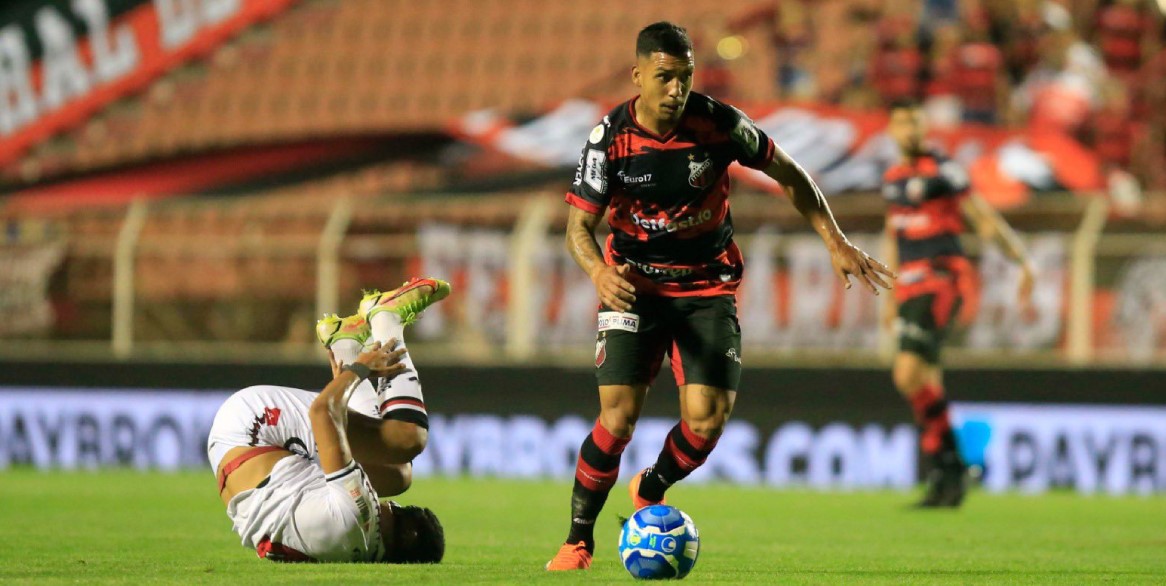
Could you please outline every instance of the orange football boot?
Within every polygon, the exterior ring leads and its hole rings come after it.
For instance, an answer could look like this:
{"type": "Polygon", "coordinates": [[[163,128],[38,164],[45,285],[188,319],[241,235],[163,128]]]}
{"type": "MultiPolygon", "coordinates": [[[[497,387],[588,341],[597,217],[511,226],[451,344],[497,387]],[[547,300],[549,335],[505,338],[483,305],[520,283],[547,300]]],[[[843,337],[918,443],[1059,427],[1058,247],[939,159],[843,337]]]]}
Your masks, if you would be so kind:
{"type": "Polygon", "coordinates": [[[545,569],[549,571],[589,570],[593,555],[587,550],[584,542],[581,541],[575,544],[564,544],[560,549],[553,559],[547,562],[545,569]]]}
{"type": "Polygon", "coordinates": [[[645,469],[634,475],[629,484],[629,492],[632,502],[634,510],[637,511],[647,506],[659,504],[666,504],[666,498],[656,502],[649,501],[640,497],[638,492],[643,476],[649,469],[645,469]]]}

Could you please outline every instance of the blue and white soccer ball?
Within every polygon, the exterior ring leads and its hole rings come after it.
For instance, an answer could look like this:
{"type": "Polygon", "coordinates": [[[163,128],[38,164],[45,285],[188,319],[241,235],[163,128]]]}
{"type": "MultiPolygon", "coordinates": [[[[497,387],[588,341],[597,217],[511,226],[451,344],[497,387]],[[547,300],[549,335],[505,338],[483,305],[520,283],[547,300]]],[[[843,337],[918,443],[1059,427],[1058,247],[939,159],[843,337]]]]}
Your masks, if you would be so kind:
{"type": "Polygon", "coordinates": [[[683,579],[693,568],[697,560],[700,544],[699,533],[690,517],[675,507],[664,505],[652,505],[639,510],[624,524],[619,541],[619,554],[625,568],[637,579],[683,579]]]}

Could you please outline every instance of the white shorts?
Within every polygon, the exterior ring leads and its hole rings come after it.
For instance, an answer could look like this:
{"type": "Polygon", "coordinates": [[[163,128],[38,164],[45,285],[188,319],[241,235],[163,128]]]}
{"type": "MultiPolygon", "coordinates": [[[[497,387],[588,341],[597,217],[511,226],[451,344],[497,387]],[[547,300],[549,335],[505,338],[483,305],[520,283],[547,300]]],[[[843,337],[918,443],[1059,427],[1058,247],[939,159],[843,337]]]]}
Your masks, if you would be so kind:
{"type": "Polygon", "coordinates": [[[207,447],[212,472],[216,473],[225,454],[233,448],[247,446],[253,447],[266,446],[280,447],[314,460],[316,456],[316,447],[308,414],[309,407],[318,393],[287,387],[260,385],[242,389],[227,399],[217,412],[210,431],[207,447]]]}
{"type": "MultiPolygon", "coordinates": [[[[316,459],[316,449],[307,410],[319,393],[295,388],[266,385],[257,385],[240,390],[227,399],[217,412],[208,437],[208,456],[212,470],[216,473],[223,457],[232,448],[244,446],[277,446],[312,459],[316,459]]],[[[369,381],[363,381],[349,400],[349,410],[379,419],[379,400],[375,389],[369,381]]]]}

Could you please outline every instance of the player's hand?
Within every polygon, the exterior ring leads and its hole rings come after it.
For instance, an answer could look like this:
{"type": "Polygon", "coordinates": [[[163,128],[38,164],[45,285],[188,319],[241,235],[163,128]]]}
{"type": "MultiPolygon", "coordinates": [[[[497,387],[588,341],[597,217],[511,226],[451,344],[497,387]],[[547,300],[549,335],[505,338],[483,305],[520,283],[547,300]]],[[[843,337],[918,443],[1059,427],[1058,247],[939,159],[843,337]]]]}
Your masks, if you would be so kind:
{"type": "Polygon", "coordinates": [[[606,265],[595,272],[592,277],[599,299],[604,306],[623,312],[630,311],[635,300],[635,287],[626,278],[630,271],[630,266],[626,264],[615,266],[606,265]]]}
{"type": "Polygon", "coordinates": [[[398,344],[396,339],[392,339],[386,344],[376,343],[370,348],[358,356],[355,361],[368,367],[372,373],[377,376],[390,378],[405,371],[407,366],[400,361],[406,352],[404,347],[393,350],[398,344]]]}
{"type": "Polygon", "coordinates": [[[865,284],[875,295],[879,294],[878,287],[889,290],[893,287],[890,283],[897,277],[889,268],[843,238],[840,242],[830,248],[831,261],[835,272],[848,290],[851,286],[850,276],[856,277],[860,283],[865,284]]]}

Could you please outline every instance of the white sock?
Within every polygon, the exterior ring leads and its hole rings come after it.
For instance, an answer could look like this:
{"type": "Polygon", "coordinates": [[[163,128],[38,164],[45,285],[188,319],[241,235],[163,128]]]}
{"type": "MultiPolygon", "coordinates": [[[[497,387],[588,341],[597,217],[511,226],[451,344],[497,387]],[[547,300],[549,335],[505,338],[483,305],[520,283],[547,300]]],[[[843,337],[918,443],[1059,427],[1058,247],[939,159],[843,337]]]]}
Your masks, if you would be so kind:
{"type": "Polygon", "coordinates": [[[342,339],[334,342],[330,348],[336,360],[342,365],[348,365],[354,363],[356,359],[362,351],[363,347],[361,343],[352,339],[342,339]]]}
{"type": "Polygon", "coordinates": [[[385,343],[391,339],[397,339],[399,343],[404,344],[404,328],[398,315],[389,311],[383,311],[371,317],[370,324],[372,336],[371,341],[385,343]]]}
{"type": "MultiPolygon", "coordinates": [[[[380,415],[379,407],[381,403],[377,394],[377,390],[372,382],[366,380],[361,382],[354,392],[349,404],[350,408],[369,416],[376,417],[380,415]]],[[[352,339],[341,339],[333,343],[330,348],[335,358],[342,366],[353,364],[363,349],[362,343],[352,339]]]]}
{"type": "MultiPolygon", "coordinates": [[[[427,414],[418,373],[407,350],[401,361],[407,367],[404,372],[391,379],[381,379],[377,387],[377,392],[380,397],[380,413],[382,418],[399,420],[411,422],[426,428],[428,427],[427,414]]],[[[371,342],[387,343],[391,338],[398,340],[398,348],[405,348],[404,329],[399,316],[391,312],[386,311],[374,315],[370,321],[372,333],[371,342]]]]}

